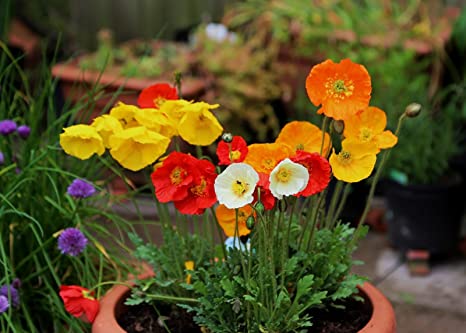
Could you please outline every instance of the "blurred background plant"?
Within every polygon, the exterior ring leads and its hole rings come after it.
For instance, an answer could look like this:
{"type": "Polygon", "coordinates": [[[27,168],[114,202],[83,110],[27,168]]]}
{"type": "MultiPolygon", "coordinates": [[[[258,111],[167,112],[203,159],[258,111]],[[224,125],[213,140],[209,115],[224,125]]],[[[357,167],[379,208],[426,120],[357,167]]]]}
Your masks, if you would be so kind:
{"type": "Polygon", "coordinates": [[[55,100],[56,82],[51,78],[49,68],[44,63],[37,85],[32,86],[24,72],[18,65],[18,59],[14,58],[4,44],[0,43],[2,51],[0,58],[0,118],[1,122],[0,149],[2,158],[0,162],[0,257],[3,273],[0,279],[1,293],[8,301],[8,308],[3,308],[0,317],[1,332],[80,332],[86,330],[87,324],[68,315],[58,294],[60,284],[82,284],[90,288],[103,280],[114,280],[120,273],[125,247],[118,236],[126,234],[130,227],[128,223],[110,210],[102,209],[111,205],[105,182],[98,180],[105,178],[96,160],[83,167],[78,161],[67,158],[58,145],[58,138],[62,128],[72,121],[77,111],[88,106],[84,101],[70,108],[60,109],[55,100]],[[68,228],[77,228],[87,240],[76,243],[72,240],[59,248],[57,241],[61,232],[68,228]],[[96,193],[88,198],[69,188],[74,179],[85,179],[96,188],[96,193]]]}

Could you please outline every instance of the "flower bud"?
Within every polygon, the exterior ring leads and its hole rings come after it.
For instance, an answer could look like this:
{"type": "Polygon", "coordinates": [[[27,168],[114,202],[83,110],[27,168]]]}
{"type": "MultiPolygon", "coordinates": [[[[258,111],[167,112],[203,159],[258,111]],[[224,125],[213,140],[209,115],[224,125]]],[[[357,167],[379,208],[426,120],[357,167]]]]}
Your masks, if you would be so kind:
{"type": "Polygon", "coordinates": [[[16,131],[17,126],[15,122],[13,120],[7,119],[5,120],[0,121],[0,134],[4,136],[6,136],[16,131]]]}
{"type": "Polygon", "coordinates": [[[254,208],[257,212],[257,213],[261,214],[265,211],[265,207],[263,203],[259,201],[255,203],[254,208]]]}
{"type": "Polygon", "coordinates": [[[344,130],[344,122],[341,120],[334,120],[333,123],[333,127],[336,133],[338,134],[342,134],[344,130]]]}
{"type": "Polygon", "coordinates": [[[418,116],[421,111],[422,107],[421,104],[417,103],[412,103],[408,105],[405,110],[405,115],[408,117],[413,118],[417,116],[418,116]]]}
{"type": "Polygon", "coordinates": [[[255,224],[255,220],[254,216],[249,216],[246,221],[246,227],[250,230],[252,230],[254,228],[255,224]]]}
{"type": "Polygon", "coordinates": [[[0,150],[0,165],[3,165],[5,161],[4,155],[0,150]]]}
{"type": "Polygon", "coordinates": [[[233,139],[233,135],[230,133],[224,133],[222,136],[222,140],[227,143],[231,143],[233,139]]]}

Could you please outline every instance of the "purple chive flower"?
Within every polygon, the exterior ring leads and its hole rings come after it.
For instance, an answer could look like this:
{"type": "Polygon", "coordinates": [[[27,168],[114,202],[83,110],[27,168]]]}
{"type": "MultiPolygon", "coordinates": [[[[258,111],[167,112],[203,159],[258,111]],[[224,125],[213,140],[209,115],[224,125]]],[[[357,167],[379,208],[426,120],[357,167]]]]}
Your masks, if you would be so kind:
{"type": "Polygon", "coordinates": [[[20,137],[24,139],[28,138],[28,137],[30,134],[31,130],[29,126],[26,125],[22,125],[17,128],[17,132],[20,137]]]}
{"type": "Polygon", "coordinates": [[[88,242],[87,238],[84,235],[81,231],[75,228],[67,228],[62,232],[58,238],[58,247],[62,253],[72,256],[76,256],[80,254],[85,248],[88,242]]]}
{"type": "Polygon", "coordinates": [[[10,305],[9,304],[7,297],[0,295],[0,314],[3,313],[7,311],[10,305]]]}
{"type": "Polygon", "coordinates": [[[96,191],[93,185],[82,179],[75,179],[69,186],[67,190],[67,193],[71,196],[75,197],[76,198],[85,198],[93,195],[96,191]]]}
{"type": "Polygon", "coordinates": [[[0,165],[3,165],[5,161],[4,155],[0,150],[0,165]]]}
{"type": "Polygon", "coordinates": [[[12,120],[7,120],[9,119],[0,121],[0,134],[4,136],[8,135],[16,131],[17,127],[16,123],[12,120]]]}
{"type": "Polygon", "coordinates": [[[4,285],[0,287],[0,297],[3,296],[8,300],[8,296],[13,306],[14,307],[18,307],[20,303],[20,298],[18,289],[16,288],[12,285],[4,285]]]}

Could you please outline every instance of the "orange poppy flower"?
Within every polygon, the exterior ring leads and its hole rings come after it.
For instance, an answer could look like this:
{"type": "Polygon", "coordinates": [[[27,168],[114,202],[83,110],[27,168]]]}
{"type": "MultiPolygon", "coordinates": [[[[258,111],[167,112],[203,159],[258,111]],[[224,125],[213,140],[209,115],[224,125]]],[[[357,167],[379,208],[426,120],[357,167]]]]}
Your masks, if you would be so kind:
{"type": "MultiPolygon", "coordinates": [[[[303,151],[311,153],[315,152],[320,153],[322,142],[322,131],[318,127],[307,121],[292,121],[284,126],[278,136],[275,142],[278,143],[286,144],[291,147],[295,151],[303,151]]],[[[324,137],[323,156],[328,152],[330,144],[330,138],[327,132],[324,137]]]]}
{"type": "Polygon", "coordinates": [[[345,119],[361,110],[365,109],[369,104],[371,93],[371,80],[369,74],[364,66],[354,63],[348,59],[344,59],[339,63],[335,63],[331,60],[327,60],[313,67],[310,72],[306,80],[306,89],[308,96],[313,104],[317,106],[322,105],[317,113],[323,113],[327,116],[339,120],[345,119]]]}
{"type": "Polygon", "coordinates": [[[257,172],[262,173],[269,175],[274,168],[279,162],[285,158],[290,157],[294,154],[293,149],[287,145],[282,143],[265,143],[261,144],[253,144],[248,146],[248,153],[244,161],[246,163],[252,166],[257,172]]]}
{"type": "MultiPolygon", "coordinates": [[[[236,222],[236,214],[235,209],[230,209],[225,206],[221,204],[216,208],[215,213],[219,224],[222,228],[226,236],[231,237],[235,236],[236,222]]],[[[253,215],[254,211],[251,205],[247,205],[238,209],[238,232],[239,236],[244,236],[249,234],[250,232],[246,225],[246,222],[249,216],[253,215]]]]}
{"type": "Polygon", "coordinates": [[[398,138],[390,131],[385,129],[387,122],[386,115],[384,111],[376,107],[367,107],[364,111],[345,120],[344,137],[354,139],[363,142],[372,142],[379,150],[393,147],[397,142],[398,138]]]}

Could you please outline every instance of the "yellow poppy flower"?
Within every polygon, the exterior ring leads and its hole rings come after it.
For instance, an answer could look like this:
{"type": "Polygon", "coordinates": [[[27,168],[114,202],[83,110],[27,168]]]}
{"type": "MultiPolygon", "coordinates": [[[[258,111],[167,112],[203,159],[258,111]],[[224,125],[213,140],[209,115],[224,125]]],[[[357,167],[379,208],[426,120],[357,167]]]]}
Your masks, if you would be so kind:
{"type": "MultiPolygon", "coordinates": [[[[312,153],[313,152],[320,153],[322,142],[322,131],[318,127],[307,121],[292,121],[285,125],[280,132],[275,142],[289,145],[294,151],[301,150],[312,153]]],[[[330,141],[330,136],[325,132],[324,143],[322,154],[325,155],[329,151],[330,141]]]]}
{"type": "Polygon", "coordinates": [[[216,108],[220,105],[217,104],[213,105],[203,102],[199,102],[188,105],[181,110],[186,110],[178,125],[178,132],[182,139],[193,145],[206,146],[211,144],[220,136],[223,131],[223,128],[214,115],[208,110],[216,108]]]}
{"type": "Polygon", "coordinates": [[[346,138],[357,140],[363,142],[371,142],[376,145],[379,150],[393,147],[397,142],[398,138],[390,131],[385,129],[387,122],[386,115],[384,111],[376,107],[367,107],[366,109],[356,115],[348,118],[344,121],[345,125],[344,134],[346,138]]]}
{"type": "Polygon", "coordinates": [[[172,120],[163,112],[162,112],[157,109],[152,109],[147,108],[141,109],[134,115],[135,120],[141,125],[152,131],[156,132],[166,137],[170,138],[177,134],[176,126],[172,120]]]}
{"type": "Polygon", "coordinates": [[[345,139],[342,143],[342,149],[337,155],[334,149],[329,161],[335,178],[348,183],[358,182],[369,177],[373,170],[376,162],[376,156],[378,149],[372,142],[363,142],[345,139]]]}
{"type": "Polygon", "coordinates": [[[64,151],[68,154],[83,160],[90,158],[94,154],[102,155],[105,151],[103,140],[94,127],[87,125],[80,124],[64,128],[64,132],[60,134],[60,144],[64,151]]]}
{"type": "Polygon", "coordinates": [[[117,119],[112,116],[108,115],[103,115],[94,119],[90,126],[94,127],[97,130],[98,134],[102,137],[105,148],[109,148],[109,144],[108,141],[110,136],[119,131],[124,130],[121,124],[117,119]]]}
{"type": "MultiPolygon", "coordinates": [[[[227,208],[225,205],[220,204],[216,209],[215,214],[217,218],[219,224],[222,228],[226,236],[231,237],[235,236],[236,230],[236,210],[227,208]]],[[[254,212],[252,207],[249,205],[247,205],[238,209],[238,235],[243,236],[248,235],[250,232],[246,225],[246,222],[249,216],[253,216],[254,212]]]]}
{"type": "Polygon", "coordinates": [[[176,127],[177,127],[181,119],[186,112],[186,107],[193,103],[185,100],[167,100],[159,107],[159,111],[167,115],[168,117],[174,125],[176,127]]]}
{"type": "Polygon", "coordinates": [[[293,149],[289,146],[285,144],[279,143],[265,143],[263,144],[253,144],[248,146],[248,154],[243,162],[248,164],[252,166],[257,172],[266,174],[270,174],[271,172],[280,161],[288,157],[291,157],[294,153],[293,149]]]}
{"type": "Polygon", "coordinates": [[[109,115],[119,120],[123,127],[124,128],[136,127],[141,125],[135,120],[135,114],[140,110],[137,106],[125,104],[122,102],[118,102],[117,105],[110,110],[109,115]]]}
{"type": "Polygon", "coordinates": [[[111,148],[110,153],[114,159],[120,163],[124,167],[133,171],[137,171],[155,162],[166,150],[170,142],[169,139],[155,132],[149,130],[144,127],[140,126],[126,129],[115,134],[110,137],[109,142],[111,148]]]}

